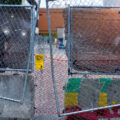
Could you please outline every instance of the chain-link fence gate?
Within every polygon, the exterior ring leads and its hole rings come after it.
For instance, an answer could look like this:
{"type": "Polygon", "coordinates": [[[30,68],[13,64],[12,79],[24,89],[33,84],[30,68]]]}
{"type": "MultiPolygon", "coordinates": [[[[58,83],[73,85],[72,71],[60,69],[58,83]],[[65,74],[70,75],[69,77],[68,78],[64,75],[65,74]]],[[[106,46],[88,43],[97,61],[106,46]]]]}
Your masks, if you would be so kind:
{"type": "Polygon", "coordinates": [[[2,72],[2,73],[6,71],[11,74],[12,73],[13,74],[15,73],[11,71],[24,72],[26,73],[19,73],[25,75],[25,78],[23,86],[21,93],[21,96],[19,96],[16,98],[10,98],[7,96],[5,96],[1,93],[0,99],[3,99],[15,102],[18,102],[23,103],[24,100],[27,83],[28,77],[29,72],[33,72],[34,66],[34,44],[35,30],[38,17],[38,13],[40,5],[40,0],[38,2],[37,10],[36,11],[36,16],[35,13],[35,7],[31,5],[21,5],[22,1],[23,0],[13,1],[6,1],[2,0],[4,1],[0,1],[0,45],[0,72],[2,72]]]}
{"type": "Polygon", "coordinates": [[[65,119],[69,120],[78,119],[87,119],[91,120],[106,119],[119,119],[120,117],[119,111],[120,107],[120,103],[119,98],[120,98],[119,91],[119,85],[120,81],[119,76],[119,44],[120,46],[119,39],[119,32],[120,34],[119,27],[120,23],[119,22],[120,18],[119,17],[120,12],[119,9],[119,1],[115,2],[115,1],[105,1],[86,0],[88,1],[80,0],[77,1],[73,0],[60,0],[52,1],[48,0],[46,4],[47,9],[48,25],[49,29],[50,45],[51,68],[53,84],[56,100],[57,110],[58,116],[69,116],[65,119]],[[55,59],[60,60],[68,57],[68,65],[58,63],[58,64],[54,62],[55,59]],[[56,48],[52,41],[51,36],[53,32],[57,33],[57,39],[56,48]],[[61,23],[62,19],[58,18],[57,15],[60,16],[60,11],[61,9],[64,21],[63,26],[59,25],[55,27],[55,24],[61,23]],[[55,31],[54,26],[57,30],[59,28],[64,28],[65,30],[63,37],[59,37],[60,32],[55,31]],[[65,89],[64,92],[59,92],[62,90],[57,85],[63,84],[67,83],[63,88],[65,89]],[[53,17],[53,14],[56,14],[55,17],[53,17]]]}

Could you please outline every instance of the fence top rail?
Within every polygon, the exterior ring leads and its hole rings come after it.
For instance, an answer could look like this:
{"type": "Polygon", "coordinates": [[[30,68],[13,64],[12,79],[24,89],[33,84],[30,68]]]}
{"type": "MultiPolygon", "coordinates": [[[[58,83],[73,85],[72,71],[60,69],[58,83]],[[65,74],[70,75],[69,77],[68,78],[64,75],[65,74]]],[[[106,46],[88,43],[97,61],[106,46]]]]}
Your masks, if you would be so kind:
{"type": "Polygon", "coordinates": [[[103,72],[70,72],[71,75],[77,74],[86,75],[86,74],[93,75],[120,75],[119,71],[118,73],[103,72]]]}
{"type": "Polygon", "coordinates": [[[31,7],[32,9],[33,5],[10,5],[0,4],[0,7],[31,7]]]}
{"type": "Polygon", "coordinates": [[[110,8],[108,9],[115,8],[120,8],[120,6],[116,7],[110,6],[70,6],[70,8],[110,8]]]}

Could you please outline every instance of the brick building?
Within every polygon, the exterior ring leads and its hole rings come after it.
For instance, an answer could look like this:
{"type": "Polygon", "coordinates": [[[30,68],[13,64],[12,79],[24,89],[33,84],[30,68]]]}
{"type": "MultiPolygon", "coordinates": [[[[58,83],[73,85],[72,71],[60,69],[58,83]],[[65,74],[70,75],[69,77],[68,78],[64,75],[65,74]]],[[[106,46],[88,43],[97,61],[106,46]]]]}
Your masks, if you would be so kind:
{"type": "MultiPolygon", "coordinates": [[[[71,40],[71,56],[72,62],[71,62],[74,69],[79,70],[91,71],[98,72],[116,72],[118,67],[119,69],[120,67],[120,60],[119,62],[120,56],[120,21],[120,14],[119,16],[120,11],[115,9],[99,9],[89,8],[91,9],[85,8],[84,9],[78,8],[72,8],[71,11],[72,11],[71,18],[72,18],[71,23],[71,34],[70,32],[71,40]]],[[[68,17],[67,13],[65,13],[65,24],[66,22],[67,23],[68,17]]],[[[65,27],[65,33],[67,37],[67,32],[68,25],[66,24],[65,27]]]]}
{"type": "MultiPolygon", "coordinates": [[[[64,20],[63,13],[64,9],[50,9],[50,19],[51,27],[51,31],[55,33],[57,32],[57,28],[64,28],[64,20]]],[[[47,12],[45,8],[41,8],[39,12],[39,17],[38,24],[39,30],[39,34],[47,33],[48,35],[48,27],[47,16],[47,12]]]]}

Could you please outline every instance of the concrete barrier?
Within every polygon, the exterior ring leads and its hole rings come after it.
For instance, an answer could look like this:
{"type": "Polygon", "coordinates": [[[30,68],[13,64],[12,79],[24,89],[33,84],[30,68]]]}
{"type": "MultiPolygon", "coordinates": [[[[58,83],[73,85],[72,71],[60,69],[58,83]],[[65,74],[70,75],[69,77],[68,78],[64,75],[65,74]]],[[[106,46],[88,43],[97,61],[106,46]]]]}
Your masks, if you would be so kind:
{"type": "MultiPolygon", "coordinates": [[[[0,99],[0,118],[14,118],[25,119],[29,119],[33,117],[34,115],[34,80],[33,76],[29,75],[28,78],[27,88],[26,89],[24,102],[23,104],[10,101],[6,100],[0,99]]],[[[16,99],[20,100],[22,96],[23,87],[25,78],[25,75],[21,74],[13,75],[0,74],[0,96],[7,97],[9,98],[16,99]]]]}

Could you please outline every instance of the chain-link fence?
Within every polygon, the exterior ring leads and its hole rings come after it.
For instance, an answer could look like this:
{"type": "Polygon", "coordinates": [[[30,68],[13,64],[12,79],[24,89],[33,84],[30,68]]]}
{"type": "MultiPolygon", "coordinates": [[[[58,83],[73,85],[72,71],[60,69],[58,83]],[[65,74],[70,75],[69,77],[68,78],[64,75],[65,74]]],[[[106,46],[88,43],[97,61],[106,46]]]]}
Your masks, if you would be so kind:
{"type": "MultiPolygon", "coordinates": [[[[37,118],[36,119],[40,117],[41,120],[56,120],[58,119],[57,114],[56,108],[56,104],[54,92],[52,80],[51,71],[51,64],[50,55],[49,38],[46,36],[40,36],[37,43],[37,41],[36,40],[35,49],[35,54],[40,54],[44,55],[44,69],[42,70],[36,70],[36,68],[34,72],[35,80],[35,86],[36,84],[35,91],[35,99],[36,115],[39,115],[35,117],[37,118]]],[[[62,50],[60,54],[60,50],[55,46],[57,45],[53,44],[54,50],[54,60],[55,72],[56,76],[55,77],[57,80],[57,87],[59,90],[59,94],[60,102],[61,114],[64,107],[64,92],[63,87],[65,84],[66,79],[67,81],[67,59],[63,56],[62,52],[65,52],[63,51],[62,50]],[[60,71],[60,68],[62,68],[62,71],[60,71]],[[58,53],[59,55],[56,54],[58,53]],[[59,75],[58,73],[59,71],[59,75]]],[[[61,117],[60,120],[63,120],[61,117]]]]}
{"type": "MultiPolygon", "coordinates": [[[[119,23],[119,7],[118,9],[113,7],[113,9],[101,7],[93,7],[95,8],[87,7],[73,7],[69,9],[70,15],[69,17],[70,23],[69,23],[71,28],[70,31],[70,41],[67,42],[70,44],[68,50],[70,62],[71,63],[69,66],[71,70],[72,72],[73,70],[72,69],[79,71],[83,71],[102,72],[106,74],[107,74],[107,72],[111,74],[119,72],[119,23]],[[80,56],[80,57],[77,56],[81,55],[80,56]],[[76,28],[78,27],[79,29],[76,28]]],[[[65,18],[65,21],[69,20],[65,18]]]]}
{"type": "MultiPolygon", "coordinates": [[[[34,15],[34,7],[30,5],[14,5],[12,3],[5,3],[7,4],[12,4],[12,5],[4,5],[6,4],[4,3],[0,5],[0,47],[0,72],[2,72],[2,73],[6,71],[12,71],[25,72],[24,77],[25,80],[24,81],[23,87],[21,92],[21,96],[19,96],[17,100],[17,98],[12,98],[8,97],[9,95],[8,96],[0,95],[0,99],[11,100],[9,101],[18,102],[23,102],[24,100],[26,88],[27,84],[28,74],[30,71],[32,72],[34,66],[33,65],[33,49],[34,31],[34,21],[33,21],[35,16],[34,15]]],[[[16,4],[18,4],[17,2],[16,4]]]]}
{"type": "MultiPolygon", "coordinates": [[[[0,59],[0,70],[5,70],[3,71],[10,70],[15,70],[22,71],[26,71],[27,67],[28,59],[28,55],[30,51],[30,48],[32,51],[33,45],[33,40],[32,36],[33,24],[32,22],[33,12],[30,6],[26,7],[18,6],[12,6],[12,7],[8,5],[4,6],[1,5],[0,8],[0,16],[1,14],[0,21],[0,59]]],[[[31,69],[32,71],[33,64],[32,60],[31,60],[29,69],[31,69]]],[[[33,52],[32,55],[33,57],[33,52]]]]}
{"type": "Polygon", "coordinates": [[[86,120],[111,119],[120,118],[119,109],[120,109],[119,92],[119,81],[120,83],[119,74],[119,32],[120,34],[119,27],[120,23],[119,22],[120,18],[119,17],[119,0],[117,4],[113,1],[105,1],[86,0],[88,1],[80,0],[77,1],[73,0],[59,0],[54,1],[47,1],[46,5],[47,7],[47,16],[48,18],[49,36],[51,40],[52,31],[56,33],[57,42],[50,42],[51,69],[52,74],[53,86],[56,99],[57,110],[58,116],[66,116],[67,114],[66,120],[81,119],[81,120],[85,119],[86,120]],[[64,28],[65,30],[61,35],[61,31],[58,30],[58,28],[64,28]],[[68,58],[68,64],[66,63],[68,58]],[[55,26],[56,32],[54,29],[55,26]],[[57,60],[57,62],[54,61],[57,60]]]}

